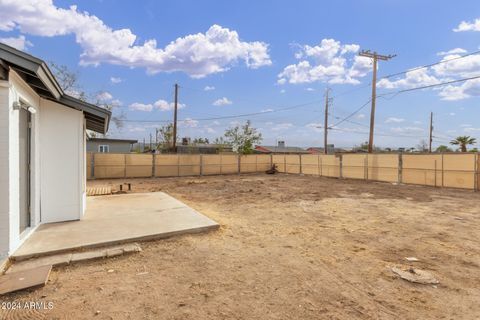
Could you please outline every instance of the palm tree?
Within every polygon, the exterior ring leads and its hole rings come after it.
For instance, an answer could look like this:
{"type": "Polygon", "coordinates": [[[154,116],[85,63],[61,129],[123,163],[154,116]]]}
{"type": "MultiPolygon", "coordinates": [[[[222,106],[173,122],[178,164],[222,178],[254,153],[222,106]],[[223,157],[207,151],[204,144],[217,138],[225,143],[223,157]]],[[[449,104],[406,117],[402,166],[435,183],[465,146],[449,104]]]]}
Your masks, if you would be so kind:
{"type": "Polygon", "coordinates": [[[455,145],[459,145],[461,150],[461,152],[467,152],[467,145],[472,145],[476,143],[476,138],[473,138],[469,136],[460,136],[450,142],[450,144],[455,145]]]}

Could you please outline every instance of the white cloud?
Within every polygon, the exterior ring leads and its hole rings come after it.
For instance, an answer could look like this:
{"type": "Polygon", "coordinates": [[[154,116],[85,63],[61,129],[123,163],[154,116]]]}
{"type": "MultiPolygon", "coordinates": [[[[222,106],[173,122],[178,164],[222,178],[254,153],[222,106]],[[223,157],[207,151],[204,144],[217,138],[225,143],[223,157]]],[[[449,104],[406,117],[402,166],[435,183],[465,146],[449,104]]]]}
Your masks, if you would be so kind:
{"type": "Polygon", "coordinates": [[[476,79],[467,81],[457,86],[449,85],[443,88],[439,94],[442,100],[452,101],[464,99],[476,96],[480,96],[480,79],[476,79]]]}
{"type": "Polygon", "coordinates": [[[462,48],[455,48],[448,51],[442,51],[437,53],[438,56],[441,56],[455,54],[464,54],[468,51],[462,48]]]}
{"type": "Polygon", "coordinates": [[[270,113],[268,112],[272,112],[275,110],[271,108],[266,108],[268,109],[263,109],[259,112],[270,113]]]}
{"type": "Polygon", "coordinates": [[[413,70],[406,73],[405,77],[398,80],[391,80],[387,78],[384,78],[377,82],[377,86],[381,88],[390,89],[400,88],[401,89],[405,89],[435,84],[440,83],[440,80],[434,76],[430,75],[427,69],[419,69],[417,70],[413,70]]]}
{"type": "MultiPolygon", "coordinates": [[[[456,48],[447,53],[442,59],[443,63],[427,68],[418,69],[407,72],[404,77],[397,80],[391,80],[386,78],[382,79],[377,83],[379,87],[387,89],[405,89],[431,85],[462,78],[467,78],[477,76],[480,69],[480,55],[473,55],[457,59],[463,57],[457,53],[464,49],[456,48]]],[[[480,80],[476,79],[463,82],[461,84],[449,85],[439,88],[435,88],[442,100],[449,100],[451,101],[464,99],[475,96],[480,96],[480,80]]]]}
{"type": "Polygon", "coordinates": [[[210,91],[215,90],[215,87],[213,86],[205,86],[204,89],[204,91],[210,91]]]}
{"type": "Polygon", "coordinates": [[[361,113],[357,115],[356,118],[359,119],[364,119],[366,117],[365,114],[361,113]]]}
{"type": "Polygon", "coordinates": [[[249,42],[241,41],[237,32],[214,24],[204,33],[191,34],[176,39],[163,48],[158,48],[156,39],[149,39],[140,44],[137,36],[128,28],[114,30],[97,17],[86,12],[78,11],[77,6],[73,5],[66,9],[55,6],[52,0],[2,0],[0,4],[0,31],[11,31],[17,28],[21,33],[47,37],[73,35],[83,51],[80,56],[80,64],[85,65],[98,65],[104,63],[134,67],[145,67],[150,74],[161,72],[184,72],[195,78],[200,78],[213,73],[224,72],[240,61],[244,62],[247,67],[253,69],[271,64],[268,48],[268,44],[259,41],[249,42]]]}
{"type": "Polygon", "coordinates": [[[480,131],[480,128],[468,127],[469,128],[464,128],[464,132],[476,132],[480,131]]]}
{"type": "Polygon", "coordinates": [[[323,39],[319,45],[313,47],[308,45],[300,46],[301,50],[294,55],[300,62],[286,66],[278,76],[277,84],[284,84],[287,82],[294,84],[302,83],[325,82],[336,84],[346,83],[355,84],[359,83],[358,78],[364,77],[371,69],[371,62],[369,58],[354,55],[359,51],[359,46],[355,44],[350,44],[342,45],[340,42],[333,39],[323,39]]]}
{"type": "Polygon", "coordinates": [[[409,126],[405,127],[397,127],[391,128],[391,131],[395,133],[421,133],[425,131],[423,128],[417,127],[412,127],[409,126]]]}
{"type": "Polygon", "coordinates": [[[458,28],[453,29],[454,32],[474,31],[480,31],[480,18],[476,18],[473,22],[462,21],[457,27],[458,28]]]}
{"type": "Polygon", "coordinates": [[[151,104],[145,104],[136,102],[131,104],[130,104],[129,108],[132,110],[139,111],[144,111],[149,112],[153,110],[153,105],[151,104]]]}
{"type": "Polygon", "coordinates": [[[198,121],[190,118],[186,118],[186,119],[180,122],[181,126],[186,127],[194,128],[198,126],[198,121]]]}
{"type": "Polygon", "coordinates": [[[460,127],[464,127],[462,128],[466,127],[470,127],[473,125],[469,124],[461,124],[460,127]]]}
{"type": "Polygon", "coordinates": [[[385,123],[401,123],[405,121],[406,120],[402,118],[390,117],[386,119],[385,123]]]}
{"type": "Polygon", "coordinates": [[[222,97],[224,98],[221,98],[213,102],[213,105],[216,106],[220,106],[231,105],[233,102],[227,98],[226,97],[222,97]]]}
{"type": "Polygon", "coordinates": [[[280,92],[281,93],[283,94],[287,91],[285,89],[281,89],[280,92]]]}
{"type": "Polygon", "coordinates": [[[448,114],[451,116],[455,116],[457,114],[452,112],[448,114]]]}
{"type": "Polygon", "coordinates": [[[113,99],[113,97],[110,92],[105,91],[101,91],[103,92],[99,92],[96,96],[96,99],[103,102],[109,101],[113,99]]]}
{"type": "Polygon", "coordinates": [[[293,125],[292,123],[278,123],[280,124],[276,124],[270,129],[273,131],[281,131],[289,129],[294,126],[293,125]]]}
{"type": "Polygon", "coordinates": [[[309,87],[304,90],[311,92],[315,91],[316,90],[310,87],[309,87]]]}
{"type": "MultiPolygon", "coordinates": [[[[162,99],[160,99],[155,102],[154,102],[153,106],[158,109],[162,111],[164,111],[173,110],[175,106],[173,102],[168,103],[168,102],[162,99]]],[[[177,106],[178,109],[181,109],[186,107],[186,105],[184,104],[178,103],[177,106]]]]}
{"type": "Polygon", "coordinates": [[[110,80],[112,84],[117,84],[123,82],[123,79],[122,79],[118,77],[111,77],[110,80]]]}
{"type": "Polygon", "coordinates": [[[26,40],[25,35],[21,35],[17,37],[10,37],[0,38],[0,42],[15,48],[19,50],[26,51],[28,47],[33,46],[33,45],[30,41],[26,40]]]}

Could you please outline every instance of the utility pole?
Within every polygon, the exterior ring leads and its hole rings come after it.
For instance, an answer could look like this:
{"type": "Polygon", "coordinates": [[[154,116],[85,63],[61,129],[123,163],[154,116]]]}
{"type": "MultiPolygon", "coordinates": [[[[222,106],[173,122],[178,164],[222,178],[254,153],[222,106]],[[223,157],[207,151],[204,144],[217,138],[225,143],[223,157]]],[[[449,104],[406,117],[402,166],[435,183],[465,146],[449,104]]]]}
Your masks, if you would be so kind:
{"type": "Polygon", "coordinates": [[[432,147],[433,133],[433,112],[431,112],[430,115],[430,122],[429,139],[429,153],[433,152],[432,151],[432,147]]]}
{"type": "Polygon", "coordinates": [[[158,147],[158,133],[159,129],[157,128],[155,128],[155,152],[157,151],[158,147]]]}
{"type": "Polygon", "coordinates": [[[373,52],[373,53],[369,50],[363,50],[359,52],[359,56],[368,57],[373,59],[373,67],[372,90],[371,107],[370,128],[369,137],[368,152],[371,153],[373,152],[373,148],[374,126],[375,117],[376,97],[376,85],[377,63],[378,60],[386,61],[396,56],[397,55],[381,55],[376,53],[378,52],[373,52]]]}
{"type": "Polygon", "coordinates": [[[325,109],[324,128],[324,154],[328,154],[328,147],[327,149],[328,141],[328,118],[329,98],[329,90],[330,90],[327,86],[325,96],[325,109]]]}
{"type": "Polygon", "coordinates": [[[174,114],[173,133],[173,139],[172,148],[174,153],[176,153],[177,149],[176,147],[177,133],[177,117],[178,97],[178,84],[175,84],[174,103],[174,114]]]}

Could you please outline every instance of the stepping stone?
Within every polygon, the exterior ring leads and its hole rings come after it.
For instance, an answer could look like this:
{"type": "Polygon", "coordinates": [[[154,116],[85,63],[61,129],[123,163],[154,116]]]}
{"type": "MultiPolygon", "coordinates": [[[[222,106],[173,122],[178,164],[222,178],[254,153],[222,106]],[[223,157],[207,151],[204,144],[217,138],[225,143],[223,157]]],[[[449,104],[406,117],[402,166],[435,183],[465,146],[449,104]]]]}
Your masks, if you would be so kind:
{"type": "Polygon", "coordinates": [[[47,283],[52,266],[48,265],[22,271],[9,273],[1,276],[0,279],[0,295],[2,295],[13,292],[25,289],[31,288],[42,287],[47,283]]]}

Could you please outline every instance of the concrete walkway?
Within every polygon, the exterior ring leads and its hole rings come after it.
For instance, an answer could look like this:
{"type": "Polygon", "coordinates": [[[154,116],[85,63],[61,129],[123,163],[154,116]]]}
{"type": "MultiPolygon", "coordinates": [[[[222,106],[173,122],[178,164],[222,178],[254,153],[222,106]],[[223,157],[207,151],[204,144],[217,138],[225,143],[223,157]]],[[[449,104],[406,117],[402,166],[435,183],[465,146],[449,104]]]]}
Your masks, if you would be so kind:
{"type": "Polygon", "coordinates": [[[168,237],[179,234],[199,232],[219,228],[217,223],[172,197],[162,192],[153,193],[137,193],[91,197],[87,197],[87,212],[81,220],[68,222],[45,224],[40,226],[11,257],[18,261],[33,257],[68,251],[75,249],[96,247],[106,245],[168,237]]]}

